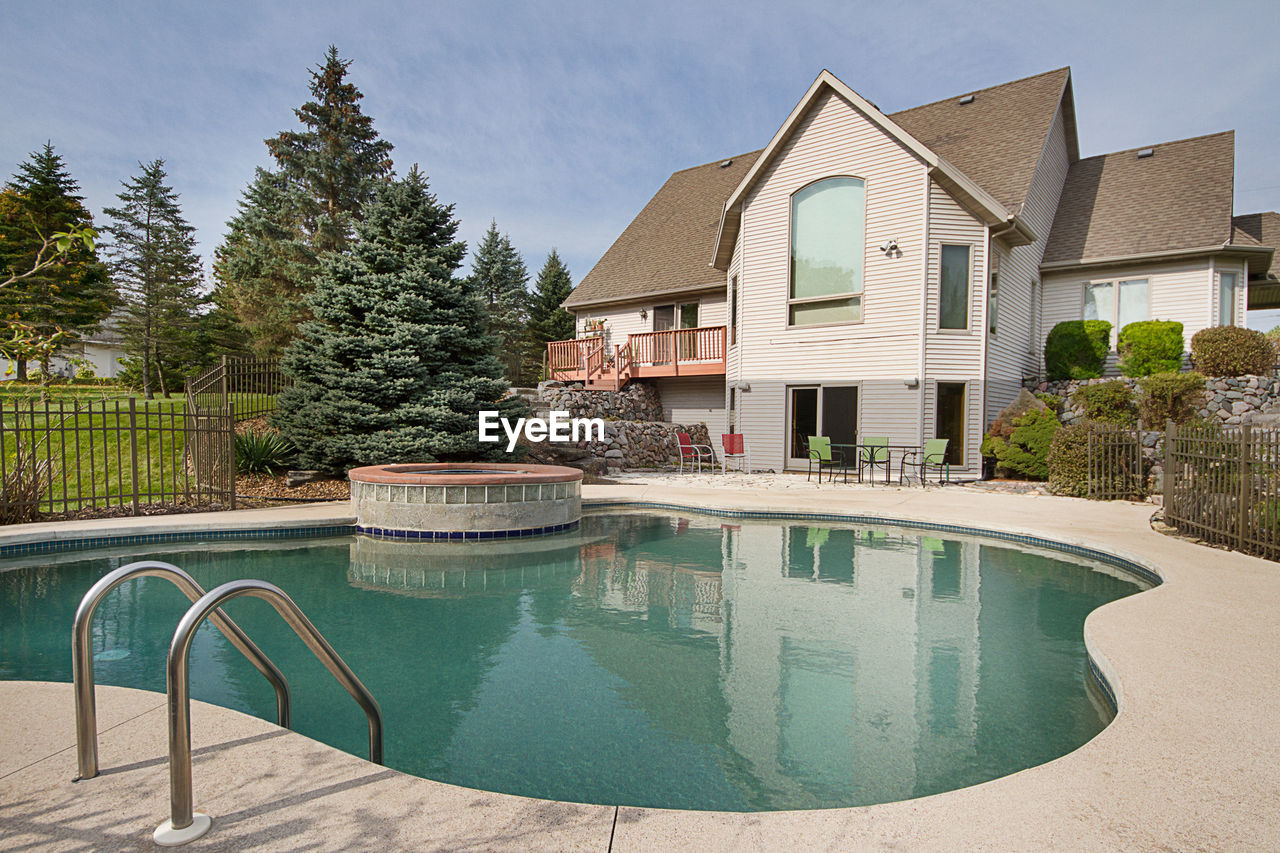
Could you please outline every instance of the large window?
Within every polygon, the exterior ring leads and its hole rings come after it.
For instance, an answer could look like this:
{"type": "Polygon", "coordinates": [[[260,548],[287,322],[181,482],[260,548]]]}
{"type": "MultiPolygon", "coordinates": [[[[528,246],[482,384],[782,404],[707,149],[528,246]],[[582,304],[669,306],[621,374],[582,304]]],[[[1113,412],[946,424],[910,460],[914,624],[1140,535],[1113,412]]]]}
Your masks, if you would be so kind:
{"type": "Polygon", "coordinates": [[[969,304],[969,291],[971,271],[971,247],[967,245],[945,245],[941,245],[940,279],[939,328],[944,329],[962,330],[968,328],[969,304]]]}
{"type": "Polygon", "coordinates": [[[1112,338],[1113,346],[1120,330],[1130,323],[1149,320],[1149,285],[1146,279],[1090,284],[1085,287],[1084,320],[1104,320],[1112,323],[1112,338]]]}
{"type": "Polygon", "coordinates": [[[865,214],[865,183],[859,178],[840,177],[819,181],[795,193],[792,199],[791,258],[789,304],[789,324],[799,326],[862,321],[862,308],[865,214]]]}
{"type": "Polygon", "coordinates": [[[935,437],[949,439],[945,461],[951,465],[963,465],[965,456],[966,386],[965,382],[937,382],[937,403],[935,417],[935,437]]]}
{"type": "Polygon", "coordinates": [[[1234,325],[1239,297],[1237,281],[1237,274],[1224,272],[1219,275],[1219,312],[1218,325],[1234,325]]]}

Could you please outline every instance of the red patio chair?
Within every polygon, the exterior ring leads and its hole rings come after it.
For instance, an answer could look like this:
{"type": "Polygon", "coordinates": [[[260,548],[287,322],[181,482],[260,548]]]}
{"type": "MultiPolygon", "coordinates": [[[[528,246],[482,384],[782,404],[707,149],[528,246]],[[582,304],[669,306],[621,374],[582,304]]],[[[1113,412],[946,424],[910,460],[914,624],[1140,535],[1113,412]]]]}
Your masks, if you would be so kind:
{"type": "Polygon", "coordinates": [[[727,473],[727,464],[730,459],[735,459],[739,461],[739,469],[746,473],[750,473],[751,468],[750,464],[749,453],[745,445],[745,438],[743,434],[722,434],[722,473],[727,473]]]}
{"type": "Polygon", "coordinates": [[[679,471],[683,473],[687,462],[692,465],[696,465],[696,471],[700,474],[702,461],[706,458],[714,471],[714,450],[708,445],[692,443],[689,433],[679,432],[677,436],[680,466],[679,471]]]}

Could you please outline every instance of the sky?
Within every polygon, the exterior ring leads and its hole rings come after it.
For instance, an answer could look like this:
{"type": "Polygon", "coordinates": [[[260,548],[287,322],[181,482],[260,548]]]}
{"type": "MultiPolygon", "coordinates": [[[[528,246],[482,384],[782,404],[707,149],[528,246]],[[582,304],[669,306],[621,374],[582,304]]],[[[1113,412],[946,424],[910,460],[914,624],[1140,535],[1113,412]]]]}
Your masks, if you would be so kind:
{"type": "MultiPolygon", "coordinates": [[[[888,113],[1068,65],[1072,70],[1081,154],[1087,156],[1230,129],[1236,130],[1235,213],[1280,210],[1280,63],[1269,36],[1280,22],[1275,0],[1127,3],[1122,0],[949,2],[608,2],[331,2],[76,2],[51,5],[0,0],[0,46],[5,82],[0,88],[0,173],[5,177],[48,140],[64,158],[97,220],[141,162],[162,158],[208,265],[255,167],[272,165],[262,140],[298,126],[293,110],[309,99],[309,72],[335,44],[381,136],[393,143],[397,173],[419,163],[439,200],[454,203],[462,237],[473,247],[494,219],[535,274],[555,246],[578,282],[673,171],[763,147],[824,67],[888,113]]],[[[1266,329],[1280,322],[1280,312],[1256,312],[1249,325],[1266,329]]]]}

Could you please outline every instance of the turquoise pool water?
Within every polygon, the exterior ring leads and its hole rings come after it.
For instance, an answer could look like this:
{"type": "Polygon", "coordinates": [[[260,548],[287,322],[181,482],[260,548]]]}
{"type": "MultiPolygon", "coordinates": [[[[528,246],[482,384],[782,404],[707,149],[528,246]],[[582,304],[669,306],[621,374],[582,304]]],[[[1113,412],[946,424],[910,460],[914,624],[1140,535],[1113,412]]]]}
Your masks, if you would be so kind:
{"type": "MultiPolygon", "coordinates": [[[[1072,557],[985,540],[882,527],[720,519],[692,514],[615,512],[586,516],[576,532],[512,543],[422,545],[347,536],[320,540],[137,546],[135,550],[24,558],[0,574],[0,678],[69,681],[71,617],[82,594],[103,572],[143,556],[174,562],[206,587],[250,576],[278,584],[296,600],[379,700],[385,716],[387,765],[411,773],[469,787],[571,801],[696,809],[765,810],[861,805],[910,798],[974,784],[1054,759],[1087,742],[1107,724],[1107,709],[1090,690],[1081,625],[1091,609],[1144,588],[1128,574],[1072,557]]],[[[165,580],[141,578],[118,589],[99,605],[93,640],[99,682],[164,691],[164,651],[187,601],[165,580]]],[[[241,598],[226,609],[290,678],[297,731],[356,754],[366,754],[366,727],[358,708],[264,602],[241,598]]],[[[205,625],[192,648],[192,696],[273,720],[274,696],[266,682],[220,635],[205,625]]]]}

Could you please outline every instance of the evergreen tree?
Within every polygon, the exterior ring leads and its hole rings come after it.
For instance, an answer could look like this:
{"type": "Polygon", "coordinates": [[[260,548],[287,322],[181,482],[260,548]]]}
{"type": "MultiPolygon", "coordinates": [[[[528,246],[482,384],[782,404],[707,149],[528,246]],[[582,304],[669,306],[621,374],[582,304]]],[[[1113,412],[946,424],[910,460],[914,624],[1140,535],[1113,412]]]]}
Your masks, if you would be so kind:
{"type": "Polygon", "coordinates": [[[126,351],[135,359],[143,392],[148,399],[154,397],[153,380],[166,396],[181,376],[195,346],[197,311],[202,302],[200,260],[195,251],[195,232],[182,215],[177,194],[165,182],[164,161],[159,159],[141,165],[140,175],[122,183],[123,189],[118,195],[121,206],[103,209],[112,222],[103,230],[112,239],[109,251],[112,272],[122,297],[120,328],[126,351]]]}
{"type": "Polygon", "coordinates": [[[494,408],[508,417],[524,407],[518,398],[502,399],[506,388],[491,336],[487,333],[484,307],[467,280],[454,277],[465,253],[465,244],[455,239],[458,225],[451,206],[438,203],[416,165],[404,179],[382,186],[356,226],[357,239],[346,254],[329,253],[322,257],[314,291],[307,301],[315,319],[304,323],[284,356],[283,367],[296,383],[280,394],[273,422],[298,448],[302,465],[336,473],[357,465],[502,457],[505,446],[478,442],[478,411],[494,408]]]}
{"type": "MultiPolygon", "coordinates": [[[[79,187],[50,143],[32,154],[0,192],[0,274],[6,276],[31,270],[46,238],[54,233],[92,226],[92,217],[77,192],[79,187]]],[[[0,291],[0,311],[7,318],[17,315],[40,335],[50,336],[60,328],[78,333],[93,330],[110,312],[115,303],[114,288],[92,245],[76,242],[57,263],[11,283],[0,291]]],[[[18,379],[26,379],[26,361],[17,359],[18,379]]]]}
{"type": "Polygon", "coordinates": [[[311,72],[310,90],[314,99],[294,112],[306,129],[299,131],[285,131],[265,142],[283,177],[298,190],[298,205],[303,228],[316,252],[343,251],[350,239],[352,225],[360,219],[363,206],[371,199],[378,186],[390,177],[393,163],[389,156],[393,146],[378,136],[371,117],[362,114],[359,103],[364,95],[344,78],[352,61],[340,61],[336,47],[329,45],[324,64],[311,72]]]}
{"type": "Polygon", "coordinates": [[[215,299],[233,312],[251,339],[252,348],[260,356],[277,356],[293,337],[299,324],[309,316],[304,299],[310,291],[316,260],[314,252],[303,234],[296,195],[282,175],[258,168],[252,183],[243,192],[236,215],[228,223],[229,231],[222,245],[215,250],[214,275],[216,280],[215,299]]]}
{"type": "Polygon", "coordinates": [[[284,132],[264,141],[277,164],[276,172],[259,169],[244,193],[224,244],[216,250],[214,271],[223,302],[232,307],[253,339],[253,348],[261,355],[276,355],[294,338],[299,323],[308,318],[305,296],[311,292],[321,254],[347,250],[354,224],[362,218],[362,208],[391,174],[390,143],[378,137],[372,118],[363,114],[359,103],[363,96],[345,77],[351,62],[339,59],[336,48],[330,45],[323,64],[311,72],[310,91],[315,99],[294,110],[304,129],[284,132]]]}
{"type": "Polygon", "coordinates": [[[529,352],[530,361],[540,367],[548,342],[573,339],[576,334],[575,317],[560,306],[574,289],[569,271],[553,248],[538,275],[532,296],[528,326],[530,343],[529,352]]]}
{"type": "Polygon", "coordinates": [[[524,356],[528,349],[527,327],[529,300],[527,269],[520,255],[511,244],[509,235],[499,235],[495,221],[491,221],[491,225],[475,254],[470,284],[485,304],[491,334],[496,338],[499,358],[504,364],[508,381],[517,385],[522,377],[524,356]]]}

